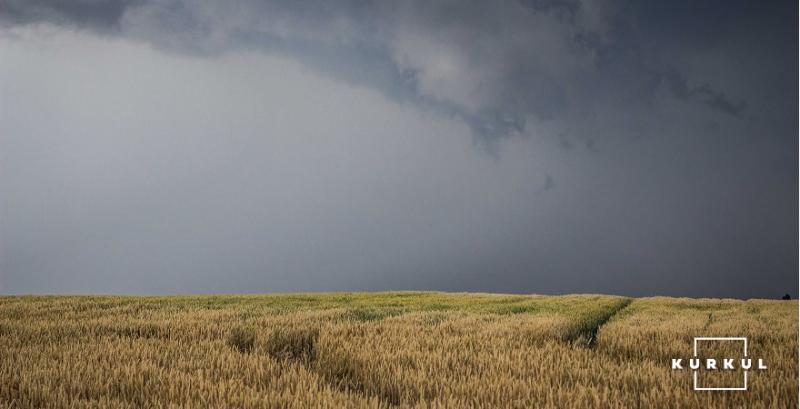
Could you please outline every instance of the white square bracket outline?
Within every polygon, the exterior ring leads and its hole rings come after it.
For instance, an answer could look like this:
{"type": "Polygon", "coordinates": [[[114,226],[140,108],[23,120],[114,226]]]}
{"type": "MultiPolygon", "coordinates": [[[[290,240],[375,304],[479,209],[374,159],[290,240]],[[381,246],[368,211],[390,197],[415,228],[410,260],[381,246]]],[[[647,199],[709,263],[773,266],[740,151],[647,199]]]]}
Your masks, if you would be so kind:
{"type": "MultiPolygon", "coordinates": [[[[693,390],[698,391],[746,391],[748,384],[748,371],[744,370],[744,382],[742,387],[698,387],[698,374],[697,370],[693,370],[693,390]]],[[[746,337],[694,337],[693,342],[693,356],[697,358],[697,347],[698,341],[742,341],[744,345],[744,357],[747,357],[748,342],[746,337]]]]}

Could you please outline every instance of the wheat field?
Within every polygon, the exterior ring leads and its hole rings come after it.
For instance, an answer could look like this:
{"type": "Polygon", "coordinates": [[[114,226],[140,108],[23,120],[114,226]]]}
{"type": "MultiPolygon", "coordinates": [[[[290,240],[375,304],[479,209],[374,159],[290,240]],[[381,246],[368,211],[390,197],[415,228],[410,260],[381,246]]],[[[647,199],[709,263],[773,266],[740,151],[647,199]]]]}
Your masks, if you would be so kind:
{"type": "MultiPolygon", "coordinates": [[[[798,407],[798,305],[796,301],[736,300],[669,298],[637,298],[597,295],[542,296],[422,292],[391,292],[221,296],[123,297],[111,296],[0,296],[0,408],[164,408],[779,408],[798,407]],[[765,359],[769,369],[751,372],[748,391],[693,391],[691,370],[671,370],[670,358],[690,357],[693,336],[748,336],[751,356],[765,359]]],[[[721,381],[736,380],[741,372],[719,373],[721,381]]]]}

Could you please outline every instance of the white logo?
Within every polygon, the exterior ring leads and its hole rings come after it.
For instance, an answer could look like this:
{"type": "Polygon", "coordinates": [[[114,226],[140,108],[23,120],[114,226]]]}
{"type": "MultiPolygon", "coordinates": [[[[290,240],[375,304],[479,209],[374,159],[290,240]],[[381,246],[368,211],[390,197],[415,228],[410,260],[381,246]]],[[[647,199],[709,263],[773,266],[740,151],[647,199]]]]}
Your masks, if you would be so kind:
{"type": "MultiPolygon", "coordinates": [[[[768,368],[762,359],[757,359],[756,366],[753,368],[754,360],[748,357],[748,341],[746,337],[695,337],[693,343],[693,358],[689,359],[689,363],[688,368],[693,371],[693,389],[697,391],[743,391],[748,389],[748,371],[756,369],[761,371],[768,368]],[[739,357],[728,357],[721,359],[713,359],[709,358],[701,360],[698,354],[698,344],[704,341],[710,343],[710,341],[727,341],[740,342],[743,344],[742,355],[739,357]],[[698,380],[698,373],[701,369],[711,371],[721,370],[725,371],[734,370],[742,370],[743,374],[743,380],[740,385],[736,385],[721,387],[716,386],[712,387],[708,387],[700,386],[698,380]]],[[[684,370],[684,360],[680,358],[673,358],[671,366],[673,370],[684,370]]]]}

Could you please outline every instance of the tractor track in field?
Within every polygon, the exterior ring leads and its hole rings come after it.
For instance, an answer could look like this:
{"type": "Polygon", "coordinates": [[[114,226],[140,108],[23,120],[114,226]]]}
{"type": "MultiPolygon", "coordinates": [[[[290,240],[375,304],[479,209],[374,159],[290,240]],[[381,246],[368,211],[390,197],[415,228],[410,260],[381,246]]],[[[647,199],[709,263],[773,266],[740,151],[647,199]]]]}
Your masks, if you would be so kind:
{"type": "Polygon", "coordinates": [[[597,341],[597,335],[600,328],[612,318],[631,304],[634,298],[626,298],[614,306],[610,309],[590,318],[577,327],[568,335],[566,340],[569,342],[582,344],[589,348],[595,348],[597,341]]]}
{"type": "Polygon", "coordinates": [[[627,298],[613,309],[606,315],[603,318],[591,331],[591,336],[589,339],[589,347],[595,347],[597,340],[597,334],[600,328],[612,318],[626,308],[633,302],[634,298],[627,298]]]}
{"type": "MultiPolygon", "coordinates": [[[[320,361],[318,350],[320,346],[318,342],[319,334],[318,330],[311,331],[302,329],[289,331],[280,338],[274,338],[270,340],[274,346],[270,352],[274,357],[288,363],[303,365],[308,370],[318,375],[323,382],[340,391],[357,394],[369,400],[377,400],[380,407],[392,408],[400,404],[404,395],[400,387],[394,388],[377,387],[367,382],[363,370],[358,363],[351,358],[332,356],[333,362],[320,361]],[[333,363],[334,370],[325,370],[326,364],[333,363]]],[[[563,340],[569,343],[592,349],[596,346],[599,329],[616,315],[629,306],[634,298],[624,298],[608,309],[589,316],[575,327],[563,340]]]]}

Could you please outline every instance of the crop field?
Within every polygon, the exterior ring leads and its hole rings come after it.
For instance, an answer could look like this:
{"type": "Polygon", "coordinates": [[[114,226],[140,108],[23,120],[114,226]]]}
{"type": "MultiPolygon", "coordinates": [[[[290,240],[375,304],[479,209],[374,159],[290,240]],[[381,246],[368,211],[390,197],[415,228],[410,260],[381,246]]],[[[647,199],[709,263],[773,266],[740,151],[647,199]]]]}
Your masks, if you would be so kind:
{"type": "MultiPolygon", "coordinates": [[[[186,407],[284,408],[777,408],[798,407],[798,305],[796,301],[738,300],[670,298],[630,298],[599,295],[540,296],[421,292],[390,292],[223,296],[126,297],[108,296],[0,296],[0,408],[92,407],[107,408],[186,407]],[[748,337],[748,357],[762,358],[769,368],[750,371],[748,391],[693,391],[691,369],[671,370],[671,358],[691,358],[693,336],[748,337]]],[[[710,373],[719,382],[736,382],[742,371],[710,373]]]]}

